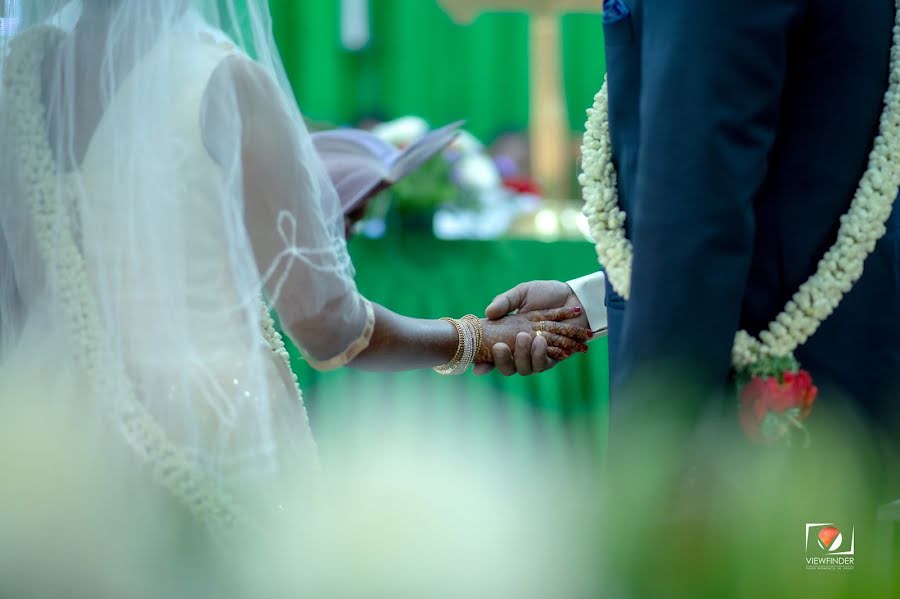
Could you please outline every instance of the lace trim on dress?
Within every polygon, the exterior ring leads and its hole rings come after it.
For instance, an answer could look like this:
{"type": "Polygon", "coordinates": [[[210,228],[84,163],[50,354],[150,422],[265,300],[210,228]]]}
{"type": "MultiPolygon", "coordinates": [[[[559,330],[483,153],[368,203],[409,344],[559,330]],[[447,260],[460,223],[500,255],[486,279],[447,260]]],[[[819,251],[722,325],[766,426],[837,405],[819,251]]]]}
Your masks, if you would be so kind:
{"type": "Polygon", "coordinates": [[[370,345],[371,339],[374,332],[375,322],[375,318],[373,306],[369,300],[363,298],[366,311],[366,324],[361,334],[345,351],[334,357],[323,361],[319,361],[307,356],[305,356],[308,363],[314,368],[319,371],[329,371],[338,369],[345,366],[351,362],[363,351],[370,345]]]}

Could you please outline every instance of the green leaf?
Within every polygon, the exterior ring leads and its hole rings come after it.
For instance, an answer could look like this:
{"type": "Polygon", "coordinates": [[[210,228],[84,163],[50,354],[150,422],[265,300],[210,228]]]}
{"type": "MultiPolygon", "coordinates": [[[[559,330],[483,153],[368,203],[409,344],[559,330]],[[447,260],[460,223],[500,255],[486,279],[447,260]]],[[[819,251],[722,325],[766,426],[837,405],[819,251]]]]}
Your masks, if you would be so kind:
{"type": "Polygon", "coordinates": [[[748,383],[755,377],[763,379],[776,377],[780,383],[783,382],[783,374],[787,372],[797,372],[800,367],[799,362],[791,355],[787,356],[767,356],[761,359],[745,368],[735,370],[734,377],[736,383],[739,389],[748,383]]]}

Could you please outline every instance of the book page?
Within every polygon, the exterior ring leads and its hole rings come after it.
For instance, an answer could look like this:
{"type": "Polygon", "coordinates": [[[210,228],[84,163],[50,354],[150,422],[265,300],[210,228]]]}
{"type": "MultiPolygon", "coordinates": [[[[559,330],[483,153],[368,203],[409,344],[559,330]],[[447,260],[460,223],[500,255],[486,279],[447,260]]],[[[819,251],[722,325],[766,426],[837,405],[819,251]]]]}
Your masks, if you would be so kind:
{"type": "Polygon", "coordinates": [[[314,145],[336,189],[345,212],[352,210],[383,182],[389,178],[390,166],[400,153],[394,146],[365,131],[348,129],[316,133],[312,135],[314,145]]]}

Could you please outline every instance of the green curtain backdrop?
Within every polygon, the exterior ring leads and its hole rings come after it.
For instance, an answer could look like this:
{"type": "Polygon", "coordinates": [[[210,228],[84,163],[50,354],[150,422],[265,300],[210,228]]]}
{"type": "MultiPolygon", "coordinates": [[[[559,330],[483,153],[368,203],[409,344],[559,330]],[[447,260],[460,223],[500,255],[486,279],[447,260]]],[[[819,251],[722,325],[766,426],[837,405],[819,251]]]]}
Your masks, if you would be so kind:
{"type": "MultiPolygon", "coordinates": [[[[488,142],[501,132],[527,130],[529,114],[529,69],[528,16],[524,14],[484,14],[469,26],[455,25],[434,0],[371,0],[372,42],[359,52],[344,51],[340,39],[340,2],[336,0],[270,0],[276,37],[301,108],[308,118],[338,124],[352,124],[368,116],[389,119],[412,114],[421,116],[435,125],[466,118],[469,130],[488,142]]],[[[602,81],[605,70],[601,16],[572,14],[562,17],[565,88],[571,131],[581,130],[585,111],[602,81]]]]}

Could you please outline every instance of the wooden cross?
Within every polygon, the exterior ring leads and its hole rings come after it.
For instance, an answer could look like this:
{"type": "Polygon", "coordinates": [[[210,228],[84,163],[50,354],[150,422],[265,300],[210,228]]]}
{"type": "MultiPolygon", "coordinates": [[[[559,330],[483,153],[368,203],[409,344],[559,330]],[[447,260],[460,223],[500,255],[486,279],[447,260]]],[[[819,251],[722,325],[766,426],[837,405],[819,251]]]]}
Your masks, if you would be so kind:
{"type": "Polygon", "coordinates": [[[468,23],[483,11],[512,11],[533,13],[530,25],[530,53],[531,73],[530,96],[530,129],[532,174],[544,188],[548,197],[571,198],[571,146],[563,83],[561,38],[559,17],[565,12],[601,12],[602,0],[439,0],[440,5],[458,22],[468,23]]]}

